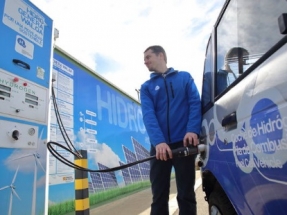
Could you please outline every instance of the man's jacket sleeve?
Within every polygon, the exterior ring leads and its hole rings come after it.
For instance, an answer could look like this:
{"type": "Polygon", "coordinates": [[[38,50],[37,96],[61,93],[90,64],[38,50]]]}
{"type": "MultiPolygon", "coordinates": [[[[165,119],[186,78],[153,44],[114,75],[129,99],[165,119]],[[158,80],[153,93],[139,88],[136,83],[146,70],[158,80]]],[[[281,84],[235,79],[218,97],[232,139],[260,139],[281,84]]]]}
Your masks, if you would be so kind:
{"type": "Polygon", "coordinates": [[[148,89],[146,85],[144,83],[141,87],[140,91],[141,109],[142,107],[143,118],[144,124],[150,139],[151,144],[155,146],[159,144],[159,143],[166,142],[163,134],[161,130],[155,113],[154,104],[148,89]]]}

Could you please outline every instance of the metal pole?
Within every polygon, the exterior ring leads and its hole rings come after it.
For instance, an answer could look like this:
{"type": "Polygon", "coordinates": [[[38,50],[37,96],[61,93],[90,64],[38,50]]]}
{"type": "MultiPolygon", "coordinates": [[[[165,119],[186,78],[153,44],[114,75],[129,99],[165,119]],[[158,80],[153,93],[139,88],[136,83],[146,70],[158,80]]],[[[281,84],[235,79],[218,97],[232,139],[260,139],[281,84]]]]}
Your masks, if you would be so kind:
{"type": "MultiPolygon", "coordinates": [[[[75,215],[90,215],[89,204],[89,192],[88,177],[88,173],[87,171],[83,171],[76,169],[75,172],[75,215]]],[[[85,150],[81,150],[79,151],[82,156],[82,158],[75,157],[74,161],[76,165],[86,168],[88,167],[87,156],[87,151],[85,150]]]]}

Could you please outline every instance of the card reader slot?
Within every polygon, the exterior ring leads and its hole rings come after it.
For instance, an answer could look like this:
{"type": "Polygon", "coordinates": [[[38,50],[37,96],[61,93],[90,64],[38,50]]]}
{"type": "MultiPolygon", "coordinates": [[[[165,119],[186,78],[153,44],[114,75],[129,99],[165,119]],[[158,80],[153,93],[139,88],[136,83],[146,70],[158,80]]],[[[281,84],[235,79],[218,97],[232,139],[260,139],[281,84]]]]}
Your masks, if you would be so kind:
{"type": "Polygon", "coordinates": [[[25,69],[30,70],[30,65],[27,63],[18,59],[13,59],[13,61],[12,59],[13,63],[25,69]]]}

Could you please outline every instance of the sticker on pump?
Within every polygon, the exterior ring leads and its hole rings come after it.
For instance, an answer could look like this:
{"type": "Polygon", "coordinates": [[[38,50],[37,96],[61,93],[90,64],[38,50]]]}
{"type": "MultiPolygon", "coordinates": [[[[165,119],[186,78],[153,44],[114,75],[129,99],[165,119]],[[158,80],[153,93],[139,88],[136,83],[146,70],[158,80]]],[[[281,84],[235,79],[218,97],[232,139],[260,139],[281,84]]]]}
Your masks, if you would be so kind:
{"type": "Polygon", "coordinates": [[[15,51],[22,55],[23,55],[28,58],[31,59],[33,59],[34,49],[34,45],[30,42],[22,37],[21,37],[18,35],[17,34],[15,45],[15,51]]]}

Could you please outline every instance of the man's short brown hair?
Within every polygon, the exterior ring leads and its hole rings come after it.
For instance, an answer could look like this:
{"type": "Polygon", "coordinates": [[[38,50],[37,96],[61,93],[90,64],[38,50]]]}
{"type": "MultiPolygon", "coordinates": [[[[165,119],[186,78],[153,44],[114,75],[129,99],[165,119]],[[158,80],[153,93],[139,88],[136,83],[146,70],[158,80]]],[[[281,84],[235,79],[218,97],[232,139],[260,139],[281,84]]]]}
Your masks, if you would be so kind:
{"type": "Polygon", "coordinates": [[[165,50],[163,49],[164,48],[158,45],[154,45],[149,47],[144,51],[144,53],[148,51],[149,50],[153,50],[151,51],[157,55],[160,53],[163,53],[165,62],[167,63],[167,58],[165,50]]]}

